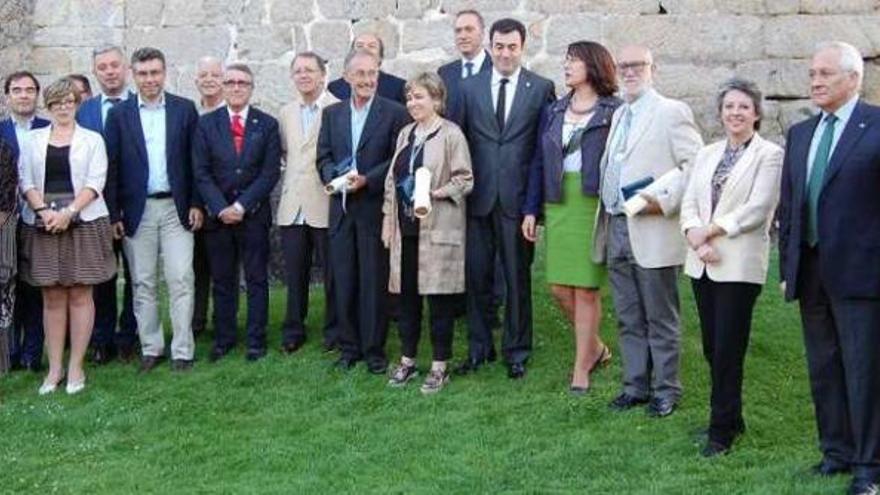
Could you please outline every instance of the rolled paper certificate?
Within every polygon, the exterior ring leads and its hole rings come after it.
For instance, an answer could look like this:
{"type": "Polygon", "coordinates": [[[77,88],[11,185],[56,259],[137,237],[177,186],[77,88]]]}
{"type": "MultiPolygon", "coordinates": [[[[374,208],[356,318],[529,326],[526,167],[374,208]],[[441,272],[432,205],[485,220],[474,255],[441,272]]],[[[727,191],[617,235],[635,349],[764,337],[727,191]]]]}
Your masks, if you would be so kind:
{"type": "Polygon", "coordinates": [[[682,172],[680,168],[674,168],[666,173],[636,194],[624,203],[623,209],[625,214],[630,217],[637,215],[647,206],[648,202],[645,197],[655,199],[661,196],[669,194],[668,191],[671,185],[680,179],[682,172]]]}
{"type": "Polygon", "coordinates": [[[325,191],[327,195],[332,195],[340,193],[348,189],[349,178],[358,173],[354,170],[350,170],[350,171],[333,179],[330,183],[326,184],[325,191]]]}
{"type": "Polygon", "coordinates": [[[643,209],[648,205],[647,200],[638,193],[637,193],[624,203],[623,208],[624,212],[628,217],[632,217],[636,215],[643,209]]]}
{"type": "Polygon", "coordinates": [[[430,194],[431,178],[431,171],[423,166],[415,171],[415,183],[413,195],[414,205],[414,215],[420,219],[427,217],[432,210],[430,194]]]}

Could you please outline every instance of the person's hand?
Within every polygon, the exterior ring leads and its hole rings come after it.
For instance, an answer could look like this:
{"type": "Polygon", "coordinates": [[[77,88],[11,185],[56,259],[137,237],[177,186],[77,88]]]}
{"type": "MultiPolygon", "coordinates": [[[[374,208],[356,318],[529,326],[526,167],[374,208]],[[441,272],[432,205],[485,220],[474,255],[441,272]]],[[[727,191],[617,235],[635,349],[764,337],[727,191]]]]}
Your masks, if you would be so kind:
{"type": "Polygon", "coordinates": [[[432,190],[430,193],[431,198],[434,199],[445,199],[449,197],[447,193],[445,192],[443,188],[437,188],[439,189],[432,190]]]}
{"type": "Polygon", "coordinates": [[[204,218],[203,212],[199,208],[193,207],[189,209],[189,218],[190,230],[194,232],[199,230],[203,226],[204,218]]]}
{"type": "Polygon", "coordinates": [[[697,254],[701,261],[705,262],[703,263],[714,264],[720,262],[720,257],[715,249],[711,245],[707,244],[702,244],[697,250],[697,254]]]}
{"type": "Polygon", "coordinates": [[[709,238],[709,231],[707,227],[694,227],[687,230],[686,236],[688,243],[692,249],[696,250],[707,242],[709,238]]]}
{"type": "Polygon", "coordinates": [[[662,214],[663,212],[658,201],[652,197],[648,195],[639,193],[640,195],[648,204],[641,210],[639,214],[644,215],[655,215],[662,214]]]}
{"type": "Polygon", "coordinates": [[[348,179],[348,192],[355,192],[363,188],[367,185],[367,180],[365,176],[359,174],[355,175],[351,175],[348,179]]]}
{"type": "Polygon", "coordinates": [[[232,206],[228,206],[221,211],[218,217],[224,224],[229,225],[233,225],[239,223],[243,219],[243,215],[232,206]]]}
{"type": "Polygon", "coordinates": [[[522,222],[521,227],[523,237],[528,241],[534,243],[537,239],[537,223],[535,215],[525,215],[522,222]]]}
{"type": "Polygon", "coordinates": [[[51,222],[56,211],[49,209],[45,209],[36,214],[39,216],[43,223],[44,228],[47,232],[51,230],[49,228],[50,220],[51,222]]]}
{"type": "Polygon", "coordinates": [[[116,222],[111,225],[112,229],[114,240],[121,240],[125,234],[124,230],[124,226],[122,222],[116,222]]]}

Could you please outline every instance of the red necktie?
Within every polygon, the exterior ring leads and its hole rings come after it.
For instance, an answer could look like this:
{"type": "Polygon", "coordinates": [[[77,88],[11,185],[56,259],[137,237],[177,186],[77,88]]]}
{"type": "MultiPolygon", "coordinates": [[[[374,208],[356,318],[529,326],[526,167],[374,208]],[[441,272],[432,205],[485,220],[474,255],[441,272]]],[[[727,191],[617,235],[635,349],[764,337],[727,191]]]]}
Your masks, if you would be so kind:
{"type": "Polygon", "coordinates": [[[232,116],[231,129],[231,133],[233,137],[234,145],[237,154],[241,154],[243,148],[244,140],[244,127],[242,121],[241,116],[237,114],[232,116]]]}

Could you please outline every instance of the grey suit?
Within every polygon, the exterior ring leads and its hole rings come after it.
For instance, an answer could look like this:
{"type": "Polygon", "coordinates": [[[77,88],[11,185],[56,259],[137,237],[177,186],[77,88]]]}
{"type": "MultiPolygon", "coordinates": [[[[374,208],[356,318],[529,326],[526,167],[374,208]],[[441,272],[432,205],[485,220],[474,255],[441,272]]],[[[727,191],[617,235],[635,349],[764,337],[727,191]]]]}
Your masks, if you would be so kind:
{"type": "Polygon", "coordinates": [[[490,308],[492,296],[492,268],[496,253],[500,252],[506,282],[503,351],[507,363],[521,363],[527,360],[531,347],[532,320],[530,266],[532,259],[532,245],[522,237],[520,227],[528,177],[528,168],[537,144],[540,113],[546,104],[555,99],[552,82],[525,69],[521,69],[505,124],[501,129],[496,120],[491,89],[493,71],[484,72],[462,81],[462,127],[468,139],[473,164],[474,188],[468,200],[466,275],[468,291],[469,358],[473,360],[484,361],[494,354],[490,324],[490,308]]]}

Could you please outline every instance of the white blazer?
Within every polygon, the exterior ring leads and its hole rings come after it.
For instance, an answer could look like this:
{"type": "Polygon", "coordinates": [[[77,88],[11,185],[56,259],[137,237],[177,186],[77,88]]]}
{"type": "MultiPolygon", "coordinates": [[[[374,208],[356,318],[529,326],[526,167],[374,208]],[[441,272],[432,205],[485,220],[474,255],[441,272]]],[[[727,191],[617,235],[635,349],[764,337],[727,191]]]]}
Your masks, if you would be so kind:
{"type": "MultiPolygon", "coordinates": [[[[107,156],[104,141],[101,135],[76,124],[72,138],[69,157],[72,183],[75,196],[85,187],[97,192],[97,198],[83,208],[79,215],[83,221],[90,221],[110,215],[102,195],[107,173],[107,156]]],[[[46,157],[51,130],[51,126],[32,130],[27,133],[27,138],[20,143],[19,170],[19,187],[23,195],[32,188],[42,192],[45,185],[46,157]]],[[[26,224],[33,225],[35,220],[35,214],[25,201],[21,217],[26,224]]]]}
{"type": "Polygon", "coordinates": [[[713,143],[702,148],[697,155],[692,173],[682,201],[680,220],[682,233],[691,228],[704,226],[714,222],[727,233],[710,241],[720,258],[719,263],[707,264],[702,262],[693,249],[688,248],[684,273],[693,278],[701,278],[705,272],[709,279],[718,282],[743,282],[765,284],[768,267],[770,242],[769,230],[779,197],[783,151],[781,147],[762,138],[756,133],[747,149],[733,167],[723,188],[714,212],[711,203],[712,179],[715,171],[722,158],[727,143],[726,139],[713,143]]]}

